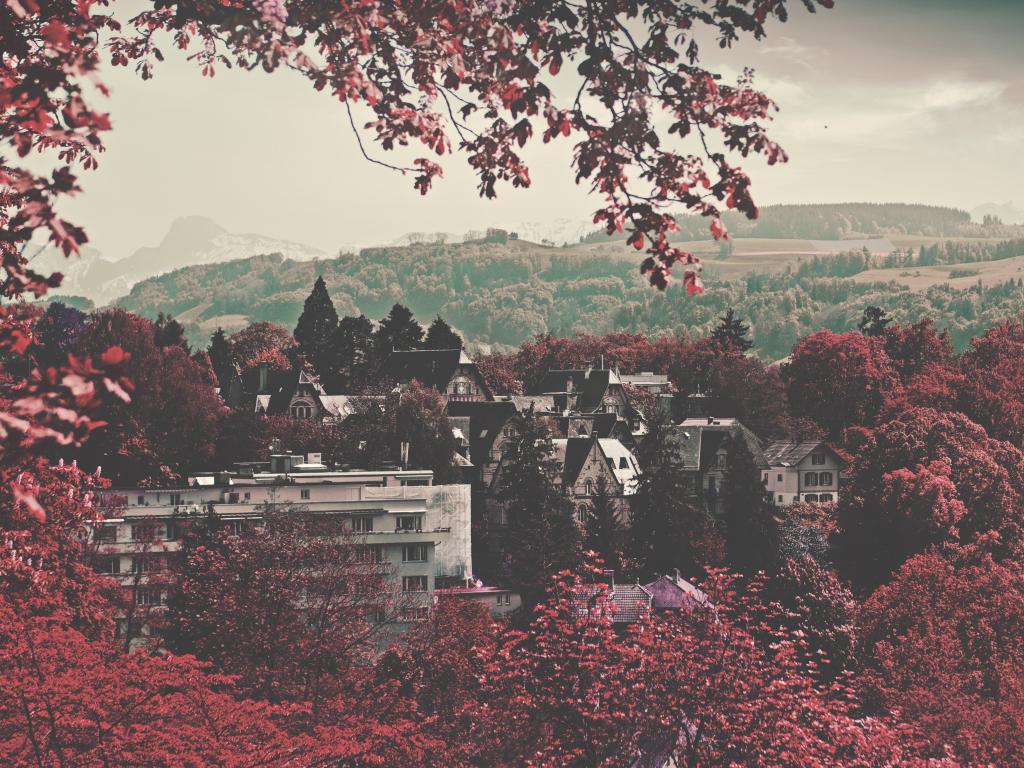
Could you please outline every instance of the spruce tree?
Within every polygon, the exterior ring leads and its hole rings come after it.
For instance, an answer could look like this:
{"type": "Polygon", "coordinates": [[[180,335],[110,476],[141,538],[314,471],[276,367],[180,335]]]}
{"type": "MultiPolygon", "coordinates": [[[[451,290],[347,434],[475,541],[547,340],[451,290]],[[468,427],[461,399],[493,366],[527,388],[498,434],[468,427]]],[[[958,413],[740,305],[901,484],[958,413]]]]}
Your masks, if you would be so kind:
{"type": "Polygon", "coordinates": [[[394,350],[411,350],[420,348],[423,335],[423,329],[415,319],[412,312],[405,306],[396,303],[392,308],[387,317],[382,319],[375,334],[375,345],[378,356],[381,361],[394,350]]]}
{"type": "Polygon", "coordinates": [[[303,311],[299,318],[293,334],[301,352],[319,374],[328,379],[333,378],[335,371],[332,349],[332,343],[338,323],[338,317],[322,276],[318,276],[311,292],[305,301],[303,311]]]}
{"type": "Polygon", "coordinates": [[[753,345],[749,337],[749,325],[745,323],[737,316],[732,308],[728,308],[725,314],[719,318],[719,322],[716,328],[711,332],[711,339],[724,346],[730,346],[736,350],[743,353],[747,352],[753,345]]]}
{"type": "Polygon", "coordinates": [[[762,570],[770,573],[777,564],[779,545],[779,532],[775,517],[776,510],[770,500],[761,477],[761,470],[756,464],[754,457],[742,436],[734,435],[728,444],[728,469],[723,484],[723,496],[726,536],[726,553],[732,567],[746,574],[752,574],[762,570]]]}
{"type": "Polygon", "coordinates": [[[339,383],[345,391],[359,391],[368,384],[375,367],[373,322],[363,315],[356,317],[345,316],[340,320],[334,334],[332,345],[334,362],[333,368],[337,375],[339,383]]]}
{"type": "Polygon", "coordinates": [[[218,327],[216,331],[211,335],[208,350],[211,365],[217,378],[221,391],[222,396],[226,394],[234,374],[231,347],[223,328],[218,327]]]}
{"type": "Polygon", "coordinates": [[[460,335],[455,332],[447,322],[438,315],[428,328],[425,340],[423,345],[425,349],[435,350],[460,349],[463,347],[463,340],[460,335]]]}
{"type": "Polygon", "coordinates": [[[602,476],[597,479],[596,492],[589,506],[584,532],[584,548],[598,553],[602,559],[606,568],[613,570],[617,574],[621,574],[623,569],[625,536],[625,528],[621,510],[615,497],[611,495],[606,477],[602,476]]]}
{"type": "Polygon", "coordinates": [[[699,566],[694,548],[694,539],[707,525],[707,515],[696,506],[694,494],[688,483],[674,426],[664,413],[657,412],[648,425],[649,431],[640,447],[638,461],[643,468],[635,494],[630,498],[632,553],[637,565],[638,575],[649,578],[671,573],[677,567],[686,575],[694,575],[699,566]]]}
{"type": "Polygon", "coordinates": [[[522,423],[518,436],[506,443],[501,469],[498,498],[507,510],[508,528],[503,542],[512,583],[520,590],[525,604],[531,605],[541,599],[554,573],[578,564],[580,552],[580,533],[573,516],[574,505],[560,480],[562,468],[555,455],[550,433],[542,423],[530,417],[522,423]]]}

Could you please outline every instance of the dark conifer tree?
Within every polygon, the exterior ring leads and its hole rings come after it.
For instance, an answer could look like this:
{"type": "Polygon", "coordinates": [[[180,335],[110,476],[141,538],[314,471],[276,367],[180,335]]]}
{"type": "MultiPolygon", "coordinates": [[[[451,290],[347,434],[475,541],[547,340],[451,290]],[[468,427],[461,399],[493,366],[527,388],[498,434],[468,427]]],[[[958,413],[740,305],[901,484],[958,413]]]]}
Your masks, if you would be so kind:
{"type": "Polygon", "coordinates": [[[881,336],[884,332],[886,327],[892,323],[892,318],[888,317],[884,309],[876,306],[868,306],[864,311],[857,327],[860,332],[865,336],[881,336]]]}
{"type": "Polygon", "coordinates": [[[174,346],[180,346],[190,355],[191,349],[185,338],[184,327],[170,315],[160,312],[154,324],[154,341],[157,347],[163,348],[174,346]]]}
{"type": "Polygon", "coordinates": [[[231,346],[223,329],[219,327],[211,336],[208,351],[211,365],[217,378],[221,390],[222,396],[226,394],[234,373],[231,346]]]}
{"type": "Polygon", "coordinates": [[[407,307],[396,303],[392,308],[387,317],[382,319],[375,334],[375,346],[378,357],[382,360],[394,350],[411,350],[420,348],[424,332],[412,313],[407,307]]]}
{"type": "Polygon", "coordinates": [[[461,336],[455,332],[447,322],[438,315],[428,328],[425,340],[423,345],[425,349],[437,350],[448,349],[461,349],[463,346],[463,340],[461,336]]]}
{"type": "Polygon", "coordinates": [[[338,317],[322,276],[318,276],[311,292],[305,301],[303,311],[299,318],[293,334],[301,352],[321,376],[330,379],[334,374],[332,343],[338,323],[338,317]]]}
{"type": "Polygon", "coordinates": [[[729,308],[724,315],[720,317],[718,325],[711,333],[711,339],[724,346],[729,346],[738,351],[744,353],[754,345],[749,337],[750,326],[743,322],[735,313],[733,309],[729,308]]]}
{"type": "Polygon", "coordinates": [[[340,320],[335,331],[332,346],[334,354],[334,367],[340,384],[347,391],[359,391],[367,384],[375,368],[374,357],[374,335],[373,322],[363,315],[356,317],[345,316],[340,320]]]}
{"type": "Polygon", "coordinates": [[[500,476],[498,498],[507,511],[508,525],[504,545],[511,581],[520,591],[526,604],[531,605],[541,599],[552,575],[577,563],[580,555],[580,531],[574,519],[572,502],[559,480],[562,468],[555,456],[550,432],[541,422],[529,417],[522,424],[518,435],[507,443],[500,476]]]}
{"type": "Polygon", "coordinates": [[[584,532],[584,549],[596,552],[600,555],[606,568],[613,570],[617,574],[621,574],[623,569],[626,531],[623,517],[623,513],[615,497],[611,495],[609,486],[605,476],[600,476],[597,481],[595,494],[589,506],[584,532]]]}
{"type": "Polygon", "coordinates": [[[771,572],[777,564],[779,541],[778,525],[775,520],[775,510],[765,489],[760,470],[745,440],[740,436],[733,436],[728,445],[728,471],[724,481],[723,495],[726,535],[726,553],[732,567],[744,573],[751,574],[761,570],[771,572]]]}
{"type": "Polygon", "coordinates": [[[643,469],[636,492],[629,500],[632,512],[631,533],[633,555],[637,564],[638,575],[651,578],[670,573],[678,567],[686,576],[695,574],[699,566],[694,545],[695,536],[707,526],[707,515],[698,508],[693,490],[688,484],[680,451],[679,437],[675,433],[675,428],[665,414],[657,412],[648,425],[649,431],[640,447],[638,459],[643,469]]]}

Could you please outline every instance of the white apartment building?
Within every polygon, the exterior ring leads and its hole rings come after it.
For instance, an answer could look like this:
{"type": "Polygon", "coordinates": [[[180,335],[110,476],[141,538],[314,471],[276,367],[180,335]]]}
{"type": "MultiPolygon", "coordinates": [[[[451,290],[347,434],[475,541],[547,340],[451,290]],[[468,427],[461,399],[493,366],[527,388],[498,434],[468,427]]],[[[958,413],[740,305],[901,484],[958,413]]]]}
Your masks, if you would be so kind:
{"type": "Polygon", "coordinates": [[[167,489],[131,488],[106,491],[107,506],[119,512],[92,533],[97,569],[118,579],[134,592],[132,605],[160,607],[168,598],[163,566],[179,549],[184,523],[211,514],[238,530],[258,522],[267,505],[299,505],[314,513],[342,516],[372,549],[374,562],[387,563],[396,584],[415,607],[409,619],[424,618],[433,600],[435,585],[462,585],[472,577],[470,485],[433,485],[433,472],[426,470],[333,471],[321,465],[315,453],[307,458],[291,455],[273,456],[269,470],[256,469],[195,475],[184,487],[167,489]]]}

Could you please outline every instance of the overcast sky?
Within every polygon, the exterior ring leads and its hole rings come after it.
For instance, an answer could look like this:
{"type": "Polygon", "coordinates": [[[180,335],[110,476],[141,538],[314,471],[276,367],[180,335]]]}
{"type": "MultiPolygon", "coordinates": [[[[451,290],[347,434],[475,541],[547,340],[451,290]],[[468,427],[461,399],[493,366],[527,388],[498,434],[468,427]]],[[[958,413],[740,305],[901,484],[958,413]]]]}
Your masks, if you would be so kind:
{"type": "MultiPolygon", "coordinates": [[[[110,258],[122,258],[139,246],[158,243],[173,218],[193,214],[207,215],[233,232],[250,232],[304,242],[332,252],[341,246],[387,243],[410,231],[461,231],[558,219],[587,220],[598,202],[572,183],[569,143],[556,143],[530,151],[532,189],[503,188],[495,202],[478,199],[472,175],[462,160],[449,161],[443,178],[425,199],[412,190],[412,181],[361,160],[342,107],[291,73],[235,73],[222,70],[210,81],[167,47],[168,58],[150,82],[142,82],[128,69],[107,70],[103,78],[113,92],[107,103],[114,125],[99,171],[83,174],[85,194],[63,209],[73,220],[87,227],[93,245],[110,258]]],[[[748,64],[757,70],[757,82],[781,107],[772,132],[791,155],[788,166],[748,165],[758,203],[869,201],[917,202],[970,208],[987,201],[1024,203],[1024,0],[837,0],[835,10],[809,15],[795,1],[791,22],[772,26],[767,40],[722,54],[711,49],[705,63],[731,73],[748,64]]]]}

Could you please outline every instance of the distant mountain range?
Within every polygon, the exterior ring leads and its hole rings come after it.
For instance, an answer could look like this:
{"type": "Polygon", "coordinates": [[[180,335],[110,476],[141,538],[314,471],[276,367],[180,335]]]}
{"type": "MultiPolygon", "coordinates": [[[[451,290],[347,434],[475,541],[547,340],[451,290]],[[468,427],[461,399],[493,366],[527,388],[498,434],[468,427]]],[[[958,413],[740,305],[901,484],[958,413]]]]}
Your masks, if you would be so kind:
{"type": "Polygon", "coordinates": [[[1018,207],[1011,201],[1002,204],[996,203],[985,203],[971,210],[972,219],[976,221],[981,221],[986,215],[996,217],[1004,223],[1008,225],[1015,224],[1024,224],[1024,208],[1018,207]]]}
{"type": "Polygon", "coordinates": [[[146,279],[190,266],[225,262],[270,253],[279,253],[292,260],[303,261],[326,257],[323,251],[304,244],[281,240],[257,234],[232,234],[210,219],[200,216],[191,216],[175,220],[159,245],[142,247],[122,260],[108,260],[99,251],[86,247],[79,258],[66,259],[54,249],[46,249],[31,264],[36,271],[47,273],[55,271],[64,273],[65,279],[58,293],[86,297],[100,306],[128,293],[135,284],[146,279]]]}

